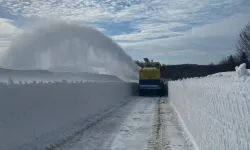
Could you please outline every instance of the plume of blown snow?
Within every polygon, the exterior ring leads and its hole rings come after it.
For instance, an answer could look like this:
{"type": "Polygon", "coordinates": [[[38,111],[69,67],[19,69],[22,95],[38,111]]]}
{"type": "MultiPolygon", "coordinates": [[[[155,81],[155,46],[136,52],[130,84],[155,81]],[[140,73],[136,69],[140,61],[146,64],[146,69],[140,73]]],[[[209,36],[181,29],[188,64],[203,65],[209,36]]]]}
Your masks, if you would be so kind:
{"type": "Polygon", "coordinates": [[[138,78],[138,71],[139,69],[130,56],[125,53],[123,49],[110,38],[106,36],[101,32],[91,27],[69,23],[62,21],[53,21],[55,20],[41,24],[36,24],[24,30],[11,44],[4,58],[3,65],[4,67],[14,69],[44,69],[56,72],[86,72],[108,74],[119,76],[123,76],[127,78],[138,78]]]}

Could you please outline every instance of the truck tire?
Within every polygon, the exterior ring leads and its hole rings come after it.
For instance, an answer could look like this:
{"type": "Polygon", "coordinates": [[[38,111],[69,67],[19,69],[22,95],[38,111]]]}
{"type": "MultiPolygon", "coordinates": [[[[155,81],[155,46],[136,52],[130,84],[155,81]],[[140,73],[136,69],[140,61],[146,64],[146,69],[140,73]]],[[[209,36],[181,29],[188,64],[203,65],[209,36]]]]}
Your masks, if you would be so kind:
{"type": "Polygon", "coordinates": [[[168,98],[168,82],[166,82],[165,85],[165,94],[168,98]]]}
{"type": "Polygon", "coordinates": [[[164,95],[164,88],[162,88],[161,90],[160,88],[159,95],[161,97],[165,96],[164,95]]]}
{"type": "Polygon", "coordinates": [[[139,96],[144,96],[144,91],[141,89],[137,90],[139,91],[139,96]]]}
{"type": "Polygon", "coordinates": [[[161,97],[165,96],[165,88],[166,90],[164,82],[161,82],[161,89],[159,91],[159,96],[161,97]]]}

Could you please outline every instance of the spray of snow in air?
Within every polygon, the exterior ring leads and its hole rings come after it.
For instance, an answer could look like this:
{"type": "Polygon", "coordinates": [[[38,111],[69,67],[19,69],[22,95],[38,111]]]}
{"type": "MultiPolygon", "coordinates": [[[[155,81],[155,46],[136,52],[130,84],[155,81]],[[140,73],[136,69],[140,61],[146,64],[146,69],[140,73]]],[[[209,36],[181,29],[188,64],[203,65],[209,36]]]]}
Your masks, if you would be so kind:
{"type": "Polygon", "coordinates": [[[17,69],[45,69],[57,72],[85,72],[111,74],[129,79],[133,79],[137,78],[138,67],[133,61],[131,57],[126,54],[121,47],[101,32],[91,27],[72,24],[61,21],[53,21],[46,24],[40,24],[27,29],[14,41],[7,51],[4,61],[3,66],[8,68],[17,69]]]}

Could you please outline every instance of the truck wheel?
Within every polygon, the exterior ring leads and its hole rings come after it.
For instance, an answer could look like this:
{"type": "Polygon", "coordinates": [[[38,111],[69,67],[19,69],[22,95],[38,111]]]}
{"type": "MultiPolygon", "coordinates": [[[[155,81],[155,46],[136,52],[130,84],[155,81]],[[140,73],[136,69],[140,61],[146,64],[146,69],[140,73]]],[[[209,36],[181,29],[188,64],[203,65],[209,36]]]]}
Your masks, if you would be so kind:
{"type": "Polygon", "coordinates": [[[164,96],[164,88],[159,90],[159,95],[160,97],[164,96]]]}
{"type": "Polygon", "coordinates": [[[166,83],[165,86],[165,94],[168,98],[168,83],[166,83]]]}
{"type": "Polygon", "coordinates": [[[144,96],[144,91],[140,89],[139,90],[139,96],[144,96]]]}

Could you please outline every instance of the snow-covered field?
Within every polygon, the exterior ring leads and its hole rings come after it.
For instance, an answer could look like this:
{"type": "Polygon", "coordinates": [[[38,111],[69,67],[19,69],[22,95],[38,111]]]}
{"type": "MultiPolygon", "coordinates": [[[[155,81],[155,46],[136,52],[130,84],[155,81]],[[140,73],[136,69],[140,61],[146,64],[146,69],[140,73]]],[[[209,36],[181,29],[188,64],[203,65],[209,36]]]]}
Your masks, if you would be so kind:
{"type": "Polygon", "coordinates": [[[224,149],[231,150],[245,150],[250,148],[249,139],[250,141],[250,102],[249,104],[250,96],[250,77],[244,68],[243,64],[234,72],[220,73],[202,78],[194,78],[169,82],[169,98],[177,110],[197,145],[202,150],[220,150],[224,149]]]}
{"type": "Polygon", "coordinates": [[[118,82],[94,83],[72,83],[59,82],[55,83],[42,83],[20,84],[0,84],[0,144],[0,149],[2,150],[19,149],[28,150],[30,146],[40,147],[49,142],[54,141],[61,137],[72,134],[72,131],[94,116],[101,114],[106,110],[130,99],[133,94],[132,85],[131,83],[118,82]]]}

